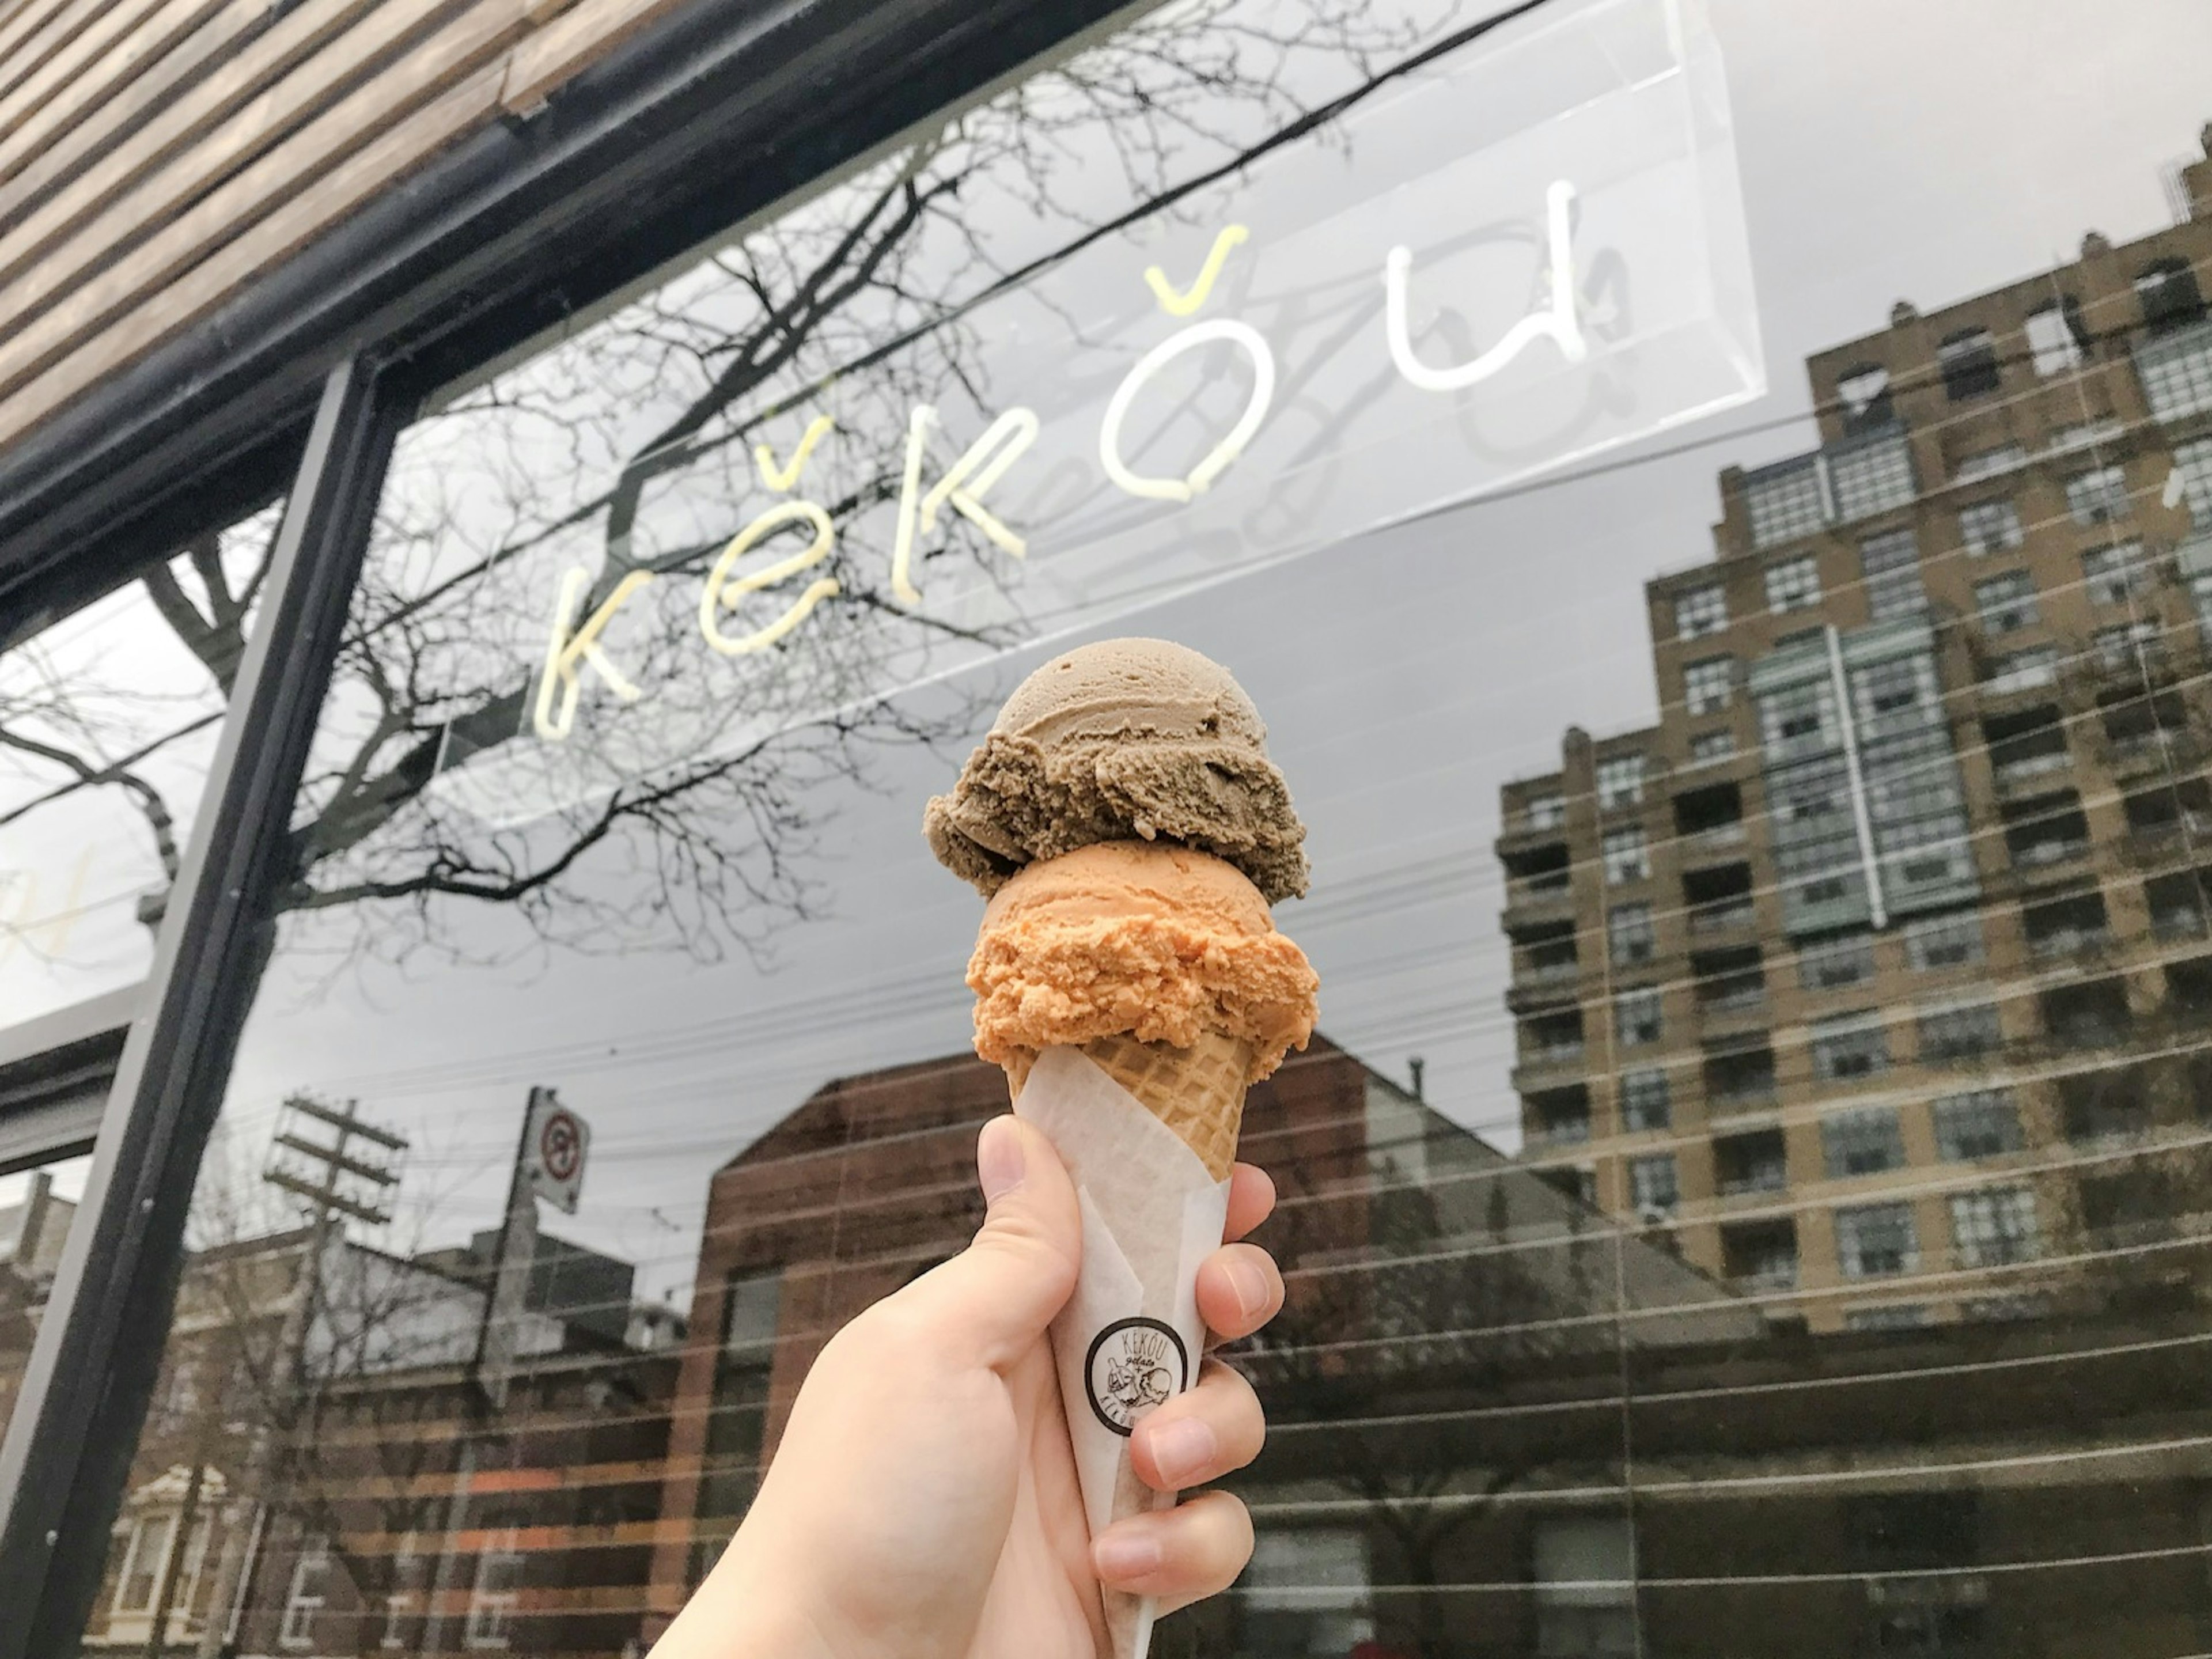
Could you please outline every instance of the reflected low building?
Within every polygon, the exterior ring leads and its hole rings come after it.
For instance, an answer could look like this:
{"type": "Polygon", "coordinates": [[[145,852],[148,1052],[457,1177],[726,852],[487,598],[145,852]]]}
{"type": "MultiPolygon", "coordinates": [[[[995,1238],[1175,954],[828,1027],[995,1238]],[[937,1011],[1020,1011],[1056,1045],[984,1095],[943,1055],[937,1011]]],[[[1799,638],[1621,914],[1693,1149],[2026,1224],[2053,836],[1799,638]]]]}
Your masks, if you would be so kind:
{"type": "Polygon", "coordinates": [[[2212,331],[2199,276],[2212,261],[2212,127],[2206,154],[2176,175],[2184,214],[2172,227],[2118,248],[2092,233],[2076,262],[1926,315],[1900,302],[1887,329],[1810,360],[1822,446],[1783,462],[1723,473],[1715,562],[1657,579],[1647,589],[1662,716],[1656,726],[1598,740],[1571,729],[1560,772],[1505,787],[1502,836],[1524,1134],[1533,1158],[1579,1176],[1602,1208],[1674,1234],[1686,1259],[1815,1330],[2093,1309],[2137,1283],[2185,1277],[2212,1171],[2212,1064],[2203,1026],[2212,1000],[2212,716],[2204,629],[2212,624],[2212,331]]]}

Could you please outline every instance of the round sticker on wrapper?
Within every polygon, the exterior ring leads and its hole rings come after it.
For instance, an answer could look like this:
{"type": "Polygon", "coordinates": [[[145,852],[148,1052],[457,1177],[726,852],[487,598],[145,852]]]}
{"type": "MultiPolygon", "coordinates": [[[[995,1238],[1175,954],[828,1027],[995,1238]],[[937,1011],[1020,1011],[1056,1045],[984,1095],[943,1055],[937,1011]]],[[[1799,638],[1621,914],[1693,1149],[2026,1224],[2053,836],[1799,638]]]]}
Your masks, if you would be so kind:
{"type": "Polygon", "coordinates": [[[1118,1435],[1128,1437],[1138,1419],[1183,1389],[1188,1380],[1188,1357],[1182,1339],[1170,1326],[1151,1318],[1133,1317],[1116,1321],[1102,1330],[1089,1348],[1085,1368],[1087,1398],[1100,1423],[1118,1435]]]}

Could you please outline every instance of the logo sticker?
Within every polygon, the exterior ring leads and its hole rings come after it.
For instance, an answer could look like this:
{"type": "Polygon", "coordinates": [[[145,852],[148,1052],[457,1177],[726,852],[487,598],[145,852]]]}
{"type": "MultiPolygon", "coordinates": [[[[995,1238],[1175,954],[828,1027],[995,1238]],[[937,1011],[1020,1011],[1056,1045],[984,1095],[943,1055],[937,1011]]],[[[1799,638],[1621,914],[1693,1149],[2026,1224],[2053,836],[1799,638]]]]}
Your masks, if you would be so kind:
{"type": "Polygon", "coordinates": [[[1107,1326],[1091,1344],[1085,1367],[1090,1405],[1099,1421],[1114,1432],[1127,1437],[1140,1418],[1183,1389],[1188,1381],[1188,1359],[1183,1341],[1171,1328],[1154,1319],[1132,1316],[1107,1326]]]}

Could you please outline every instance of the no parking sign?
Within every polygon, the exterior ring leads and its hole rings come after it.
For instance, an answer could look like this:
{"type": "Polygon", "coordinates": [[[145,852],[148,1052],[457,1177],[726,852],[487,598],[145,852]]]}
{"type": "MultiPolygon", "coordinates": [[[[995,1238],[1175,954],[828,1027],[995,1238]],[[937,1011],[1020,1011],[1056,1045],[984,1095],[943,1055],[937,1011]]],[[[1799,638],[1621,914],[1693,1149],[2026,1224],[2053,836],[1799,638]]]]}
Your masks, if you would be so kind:
{"type": "Polygon", "coordinates": [[[525,1146],[525,1170],[536,1194],[571,1215],[577,1211],[590,1138],[588,1126],[580,1115],[560,1103],[550,1090],[539,1091],[533,1105],[525,1146]]]}

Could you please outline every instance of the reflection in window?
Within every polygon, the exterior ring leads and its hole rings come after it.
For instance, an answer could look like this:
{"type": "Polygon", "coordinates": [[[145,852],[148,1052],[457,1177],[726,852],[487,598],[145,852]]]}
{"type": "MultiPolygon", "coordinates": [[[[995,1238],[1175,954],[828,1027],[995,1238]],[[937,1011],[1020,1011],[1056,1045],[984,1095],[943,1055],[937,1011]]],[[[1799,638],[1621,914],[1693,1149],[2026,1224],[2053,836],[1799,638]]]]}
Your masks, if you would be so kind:
{"type": "Polygon", "coordinates": [[[1635,1541],[1632,1522],[1624,1517],[1545,1519],[1537,1522],[1533,1552],[1537,1613],[1536,1653],[1543,1659],[1631,1659],[1640,1651],[1635,1594],[1635,1541]]]}
{"type": "Polygon", "coordinates": [[[514,1609],[519,1603],[523,1559],[519,1549],[517,1531],[511,1524],[490,1522],[488,1516],[468,1607],[465,1640],[471,1649],[507,1649],[512,1643],[514,1609]]]}
{"type": "Polygon", "coordinates": [[[1976,504],[1960,510],[1959,516],[1962,541],[1969,554],[1983,556],[2021,546],[2024,534],[2014,507],[2009,498],[1976,504]]]}
{"type": "Polygon", "coordinates": [[[1949,1162],[1965,1162],[2018,1152],[2025,1146],[2018,1113],[2009,1090],[1991,1087],[1942,1097],[1932,1103],[1931,1115],[1939,1157],[1949,1162]]]}
{"type": "Polygon", "coordinates": [[[1685,639],[1693,639],[1724,631],[1729,621],[1724,592],[1717,583],[1690,589],[1678,595],[1674,605],[1677,636],[1685,639]]]}
{"type": "Polygon", "coordinates": [[[328,1600],[332,1567],[329,1537],[319,1534],[304,1538],[295,1562],[286,1596],[279,1634],[281,1644],[289,1649],[306,1650],[316,1645],[318,1623],[328,1600]]]}
{"type": "Polygon", "coordinates": [[[1955,1251],[1960,1267],[1980,1267],[2005,1265],[2031,1261],[2041,1254],[2041,1240],[2032,1191],[2023,1187],[1979,1189],[1951,1196],[1949,1203],[1955,1251]]]}
{"type": "Polygon", "coordinates": [[[1355,1652],[1372,1638],[1374,1629],[1370,1607],[1370,1573],[1365,1538],[1357,1528],[1291,1526],[1258,1528],[1243,1592],[1246,1644],[1261,1652],[1318,1656],[1355,1652]]]}
{"type": "Polygon", "coordinates": [[[1850,1279],[1894,1275],[1917,1271],[1919,1258],[1917,1229],[1911,1205],[1904,1203],[1886,1203],[1838,1209],[1834,1213],[1838,1259],[1844,1275],[1850,1279]]]}

